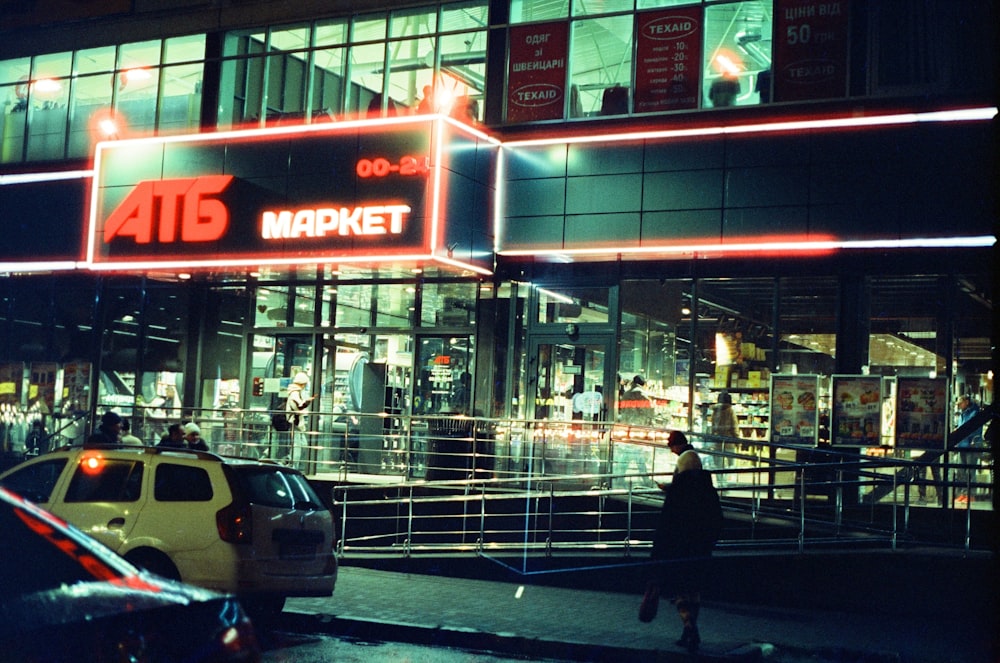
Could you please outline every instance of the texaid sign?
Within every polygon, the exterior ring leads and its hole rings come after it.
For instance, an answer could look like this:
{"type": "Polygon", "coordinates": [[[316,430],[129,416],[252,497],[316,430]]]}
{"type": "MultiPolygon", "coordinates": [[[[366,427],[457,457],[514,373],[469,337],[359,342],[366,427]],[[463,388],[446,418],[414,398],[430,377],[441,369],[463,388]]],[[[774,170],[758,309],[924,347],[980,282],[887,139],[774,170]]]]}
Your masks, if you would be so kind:
{"type": "Polygon", "coordinates": [[[87,238],[87,261],[93,269],[131,269],[153,267],[207,267],[335,261],[436,260],[444,206],[439,201],[444,185],[440,171],[443,150],[434,151],[435,134],[446,120],[422,118],[418,120],[398,119],[128,140],[103,143],[97,147],[87,238]]]}

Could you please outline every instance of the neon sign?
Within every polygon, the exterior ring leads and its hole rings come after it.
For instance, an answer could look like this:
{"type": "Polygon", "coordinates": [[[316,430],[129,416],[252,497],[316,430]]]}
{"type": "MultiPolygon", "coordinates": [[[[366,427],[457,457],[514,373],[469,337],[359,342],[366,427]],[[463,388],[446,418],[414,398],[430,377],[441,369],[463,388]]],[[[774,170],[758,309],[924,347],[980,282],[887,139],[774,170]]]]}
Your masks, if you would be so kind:
{"type": "Polygon", "coordinates": [[[402,234],[404,218],[411,212],[411,206],[403,204],[391,205],[360,206],[352,209],[345,207],[324,207],[312,209],[273,211],[263,211],[261,223],[261,236],[265,239],[290,239],[308,237],[324,237],[329,235],[344,236],[363,236],[393,234],[402,234]]]}
{"type": "Polygon", "coordinates": [[[119,237],[133,237],[137,244],[153,243],[155,229],[157,243],[172,243],[178,240],[185,243],[214,241],[223,236],[229,225],[229,211],[221,201],[211,197],[222,193],[234,179],[230,174],[192,178],[140,182],[106,220],[104,231],[104,242],[109,242],[119,237]]]}
{"type": "Polygon", "coordinates": [[[380,157],[369,159],[365,158],[358,161],[355,169],[358,176],[362,178],[383,177],[395,173],[404,176],[428,175],[430,169],[427,157],[421,159],[411,156],[404,156],[394,163],[388,159],[380,157]]]}
{"type": "Polygon", "coordinates": [[[428,262],[485,274],[491,274],[489,209],[479,203],[486,195],[471,195],[475,189],[484,189],[478,146],[481,140],[486,149],[495,149],[499,142],[448,117],[433,115],[173,136],[163,136],[103,142],[96,146],[85,254],[81,265],[93,270],[180,269],[328,263],[428,262]],[[470,194],[447,198],[451,186],[458,186],[470,194]],[[444,217],[455,219],[459,227],[451,228],[444,217]]]}

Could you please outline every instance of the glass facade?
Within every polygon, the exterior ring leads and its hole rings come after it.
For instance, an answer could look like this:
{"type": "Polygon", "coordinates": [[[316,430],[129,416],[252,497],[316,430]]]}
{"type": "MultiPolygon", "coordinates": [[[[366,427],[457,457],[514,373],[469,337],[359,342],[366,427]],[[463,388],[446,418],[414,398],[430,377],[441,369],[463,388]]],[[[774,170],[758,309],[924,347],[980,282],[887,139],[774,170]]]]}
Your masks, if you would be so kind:
{"type": "MultiPolygon", "coordinates": [[[[637,149],[638,139],[601,153],[590,144],[523,145],[509,151],[504,231],[521,254],[496,255],[492,277],[410,264],[322,265],[293,272],[250,271],[102,276],[17,275],[0,279],[0,405],[5,406],[5,445],[22,449],[25,428],[38,416],[69,440],[84,430],[54,417],[111,408],[142,417],[135,434],[153,442],[169,421],[196,416],[216,446],[240,440],[270,446],[270,413],[281,407],[292,381],[302,372],[314,397],[302,426],[266,450],[286,458],[303,445],[311,462],[356,462],[379,474],[400,469],[407,444],[422,445],[442,415],[469,415],[578,426],[581,420],[715,433],[714,409],[724,393],[733,397],[738,445],[755,450],[789,434],[775,416],[777,380],[790,385],[814,413],[786,425],[812,444],[868,448],[910,459],[942,448],[939,429],[958,425],[950,397],[966,392],[985,405],[992,399],[992,267],[965,265],[963,250],[950,246],[928,265],[907,259],[870,265],[792,259],[771,270],[769,254],[606,256],[563,266],[559,248],[599,245],[634,249],[650,240],[669,240],[678,225],[707,244],[728,233],[764,238],[786,226],[838,234],[840,220],[894,222],[904,238],[913,219],[895,199],[871,213],[883,176],[854,175],[838,161],[831,166],[782,135],[716,140],[707,133],[637,149]],[[941,427],[907,414],[905,431],[892,407],[945,383],[941,427]],[[838,381],[863,379],[868,412],[837,415],[838,381]]],[[[618,0],[604,2],[511,2],[506,20],[492,26],[485,1],[450,2],[73,50],[0,60],[1,162],[9,167],[86,157],[100,138],[437,113],[543,136],[554,122],[607,118],[619,121],[686,111],[724,123],[746,106],[747,117],[775,121],[778,105],[872,98],[914,90],[976,91],[982,80],[954,75],[946,40],[934,46],[940,67],[919,67],[885,43],[913,43],[929,16],[926,3],[897,31],[882,9],[824,23],[824,39],[860,37],[843,56],[844,78],[805,96],[777,80],[775,63],[814,34],[781,0],[710,1],[618,0]],[[565,94],[553,113],[512,115],[510,91],[523,73],[540,71],[565,94]],[[649,34],[684,35],[666,45],[646,40],[649,34]]],[[[862,132],[816,132],[815,155],[870,146],[862,132]]],[[[917,127],[914,154],[933,154],[952,134],[917,127]]],[[[586,458],[569,446],[545,460],[562,469],[586,458]]],[[[656,466],[635,444],[624,464],[633,470],[656,466]]],[[[892,149],[906,142],[879,128],[865,128],[892,149]]],[[[913,197],[928,188],[907,176],[913,197]]],[[[809,107],[792,105],[790,113],[810,115],[809,107]]],[[[946,180],[961,189],[962,172],[946,180]]]]}
{"type": "Polygon", "coordinates": [[[206,124],[222,128],[337,120],[341,118],[438,112],[470,122],[509,123],[625,116],[760,105],[774,102],[874,98],[925,91],[956,93],[987,89],[992,83],[985,69],[966,67],[958,45],[989,59],[988,47],[963,32],[969,24],[952,15],[959,10],[948,2],[921,3],[902,25],[888,6],[849,14],[848,2],[834,2],[817,17],[773,0],[716,1],[620,0],[613,2],[510,2],[505,42],[506,60],[487,57],[489,39],[500,39],[504,31],[489,32],[489,6],[485,0],[468,0],[212,34],[196,34],[0,60],[0,164],[86,158],[98,139],[191,131],[206,124]],[[211,108],[202,105],[205,81],[210,81],[211,108]],[[206,54],[218,42],[218,58],[206,54]],[[807,63],[826,62],[822,72],[807,63]]]}

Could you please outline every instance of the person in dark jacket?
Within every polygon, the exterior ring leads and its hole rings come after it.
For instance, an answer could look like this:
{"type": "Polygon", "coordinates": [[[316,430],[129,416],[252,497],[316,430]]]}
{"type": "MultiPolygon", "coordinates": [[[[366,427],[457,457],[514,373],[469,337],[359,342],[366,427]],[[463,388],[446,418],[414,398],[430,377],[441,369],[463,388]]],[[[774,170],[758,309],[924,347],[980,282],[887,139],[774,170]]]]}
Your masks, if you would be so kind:
{"type": "Polygon", "coordinates": [[[673,601],[683,625],[683,632],[677,644],[693,652],[697,650],[700,640],[697,623],[700,606],[700,590],[708,565],[707,561],[720,535],[723,519],[720,502],[710,473],[704,470],[699,455],[679,431],[673,431],[668,438],[668,445],[678,457],[672,483],[663,485],[664,499],[653,541],[652,558],[662,562],[653,581],[671,590],[675,597],[673,601]]]}
{"type": "Polygon", "coordinates": [[[107,411],[102,416],[100,425],[84,443],[84,447],[94,447],[112,445],[116,445],[120,443],[120,435],[122,428],[122,417],[118,414],[112,411],[107,411]]]}
{"type": "Polygon", "coordinates": [[[160,447],[185,448],[186,444],[183,427],[179,422],[169,425],[167,434],[163,436],[156,446],[160,447]]]}

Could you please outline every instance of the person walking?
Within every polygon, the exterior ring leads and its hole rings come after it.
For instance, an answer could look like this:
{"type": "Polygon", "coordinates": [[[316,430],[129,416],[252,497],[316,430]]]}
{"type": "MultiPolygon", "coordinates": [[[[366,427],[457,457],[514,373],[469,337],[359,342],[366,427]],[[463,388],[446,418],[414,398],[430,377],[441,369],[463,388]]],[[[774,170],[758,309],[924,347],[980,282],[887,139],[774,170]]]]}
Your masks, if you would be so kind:
{"type": "MultiPolygon", "coordinates": [[[[983,435],[982,428],[978,428],[961,439],[955,446],[959,453],[959,467],[956,472],[956,482],[955,491],[957,495],[955,501],[966,505],[974,500],[970,485],[975,481],[975,468],[979,461],[979,454],[976,450],[983,446],[983,435]]],[[[960,428],[978,415],[980,410],[978,405],[970,394],[964,393],[958,397],[956,403],[960,428]]]]}
{"type": "Polygon", "coordinates": [[[289,454],[287,460],[291,464],[302,463],[305,444],[305,432],[307,428],[305,411],[316,396],[306,396],[305,389],[309,382],[309,377],[304,371],[297,372],[288,388],[288,393],[285,408],[287,419],[291,425],[289,454]]]}
{"type": "Polygon", "coordinates": [[[678,457],[672,482],[661,486],[665,496],[653,540],[652,559],[659,562],[649,583],[640,613],[640,619],[650,622],[655,614],[655,606],[647,605],[658,598],[666,588],[673,594],[673,602],[682,623],[682,635],[675,643],[693,653],[697,650],[701,641],[698,626],[700,607],[700,592],[708,565],[708,560],[721,532],[723,518],[719,498],[710,473],[702,468],[700,457],[681,431],[672,431],[668,437],[668,446],[678,457]]]}
{"type": "MultiPolygon", "coordinates": [[[[712,412],[712,434],[721,438],[714,441],[710,445],[713,452],[725,453],[727,443],[730,443],[730,439],[738,437],[737,421],[735,411],[733,407],[731,394],[727,391],[723,391],[719,394],[718,401],[712,412]]],[[[729,465],[725,456],[712,454],[709,459],[710,467],[714,469],[724,469],[729,465]]]]}

